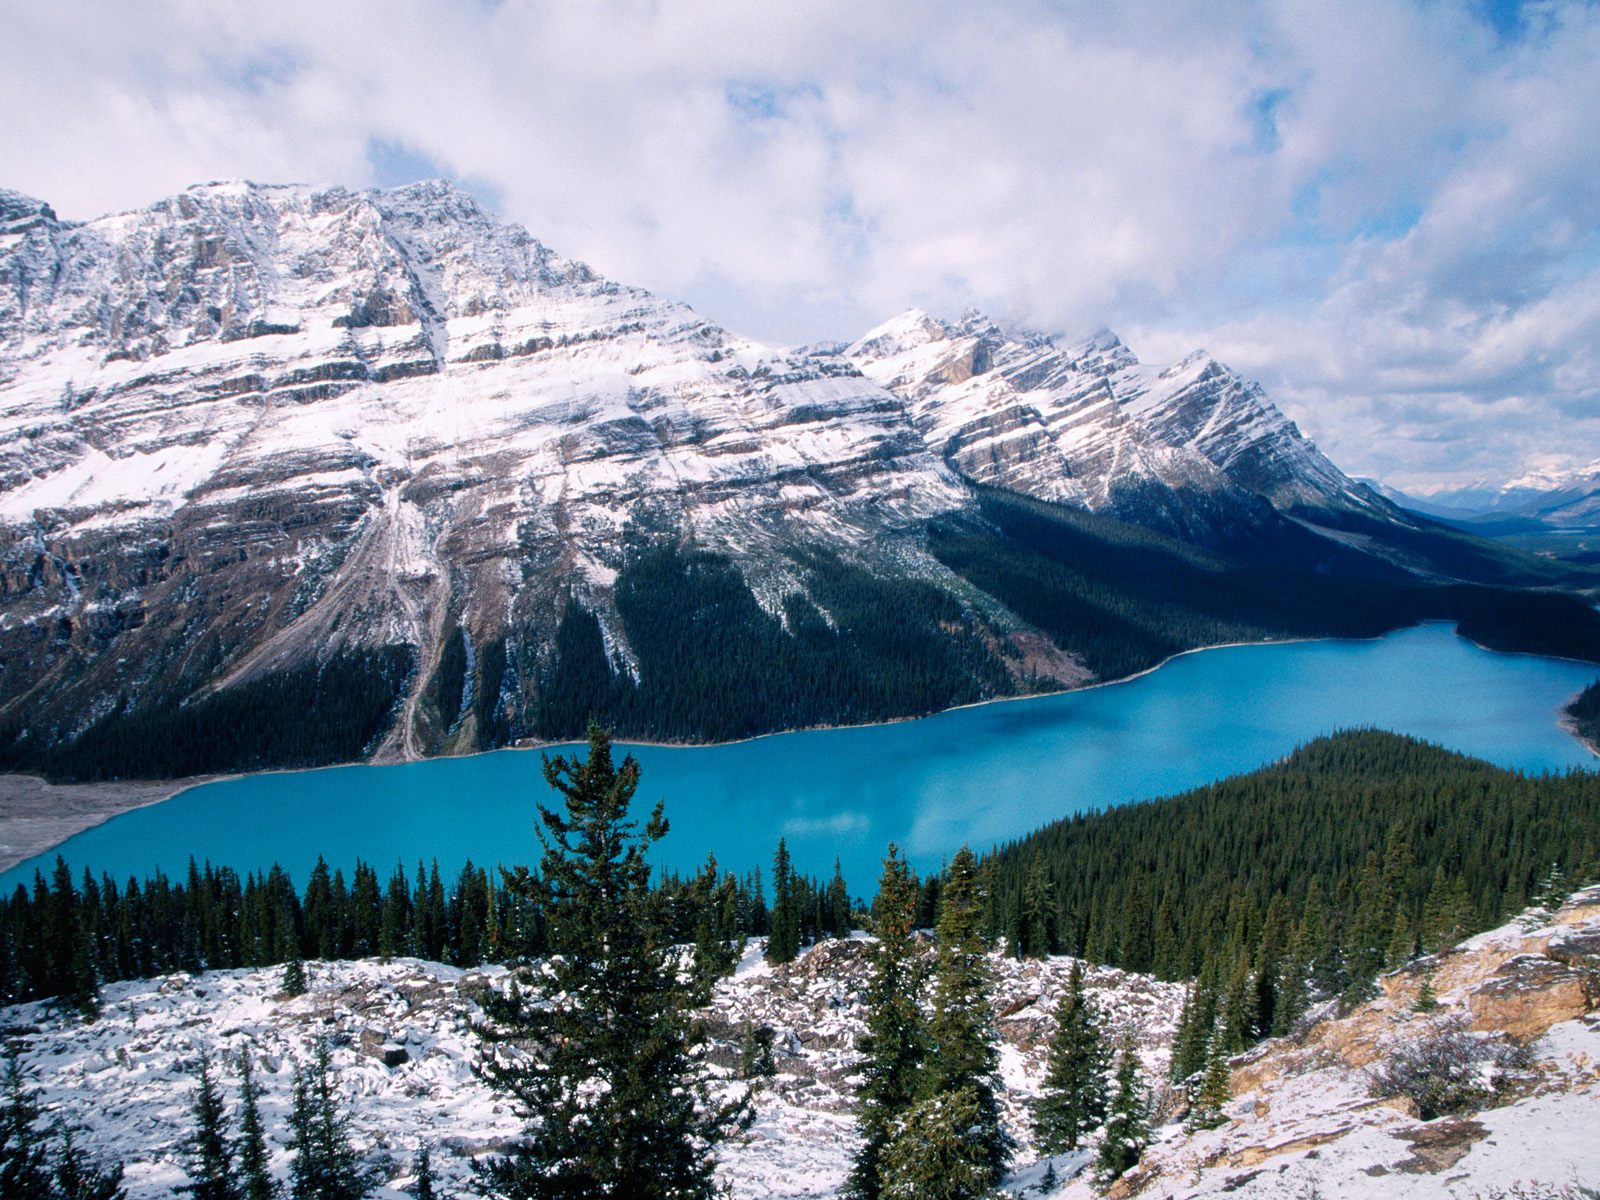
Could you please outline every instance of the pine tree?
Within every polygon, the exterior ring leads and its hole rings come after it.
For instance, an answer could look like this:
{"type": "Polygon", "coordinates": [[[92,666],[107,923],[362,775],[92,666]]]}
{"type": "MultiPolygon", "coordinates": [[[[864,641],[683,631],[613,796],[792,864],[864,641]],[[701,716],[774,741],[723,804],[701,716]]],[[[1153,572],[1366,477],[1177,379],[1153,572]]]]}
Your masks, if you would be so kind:
{"type": "Polygon", "coordinates": [[[435,1182],[431,1160],[431,1151],[429,1146],[425,1145],[419,1150],[413,1165],[414,1181],[412,1191],[417,1200],[435,1200],[435,1182]]]}
{"type": "Polygon", "coordinates": [[[769,1025],[762,1024],[748,1027],[741,1042],[739,1066],[739,1077],[748,1080],[772,1077],[776,1072],[774,1053],[775,1030],[769,1025]]]}
{"type": "Polygon", "coordinates": [[[931,1046],[923,1081],[925,1097],[961,1091],[973,1094],[976,1118],[965,1134],[967,1145],[978,1152],[991,1184],[997,1183],[1014,1144],[1001,1125],[998,1096],[999,1040],[990,999],[994,983],[980,935],[981,900],[977,893],[976,860],[970,849],[964,845],[950,863],[944,884],[938,925],[933,1011],[928,1033],[931,1046]]]}
{"type": "Polygon", "coordinates": [[[1170,1076],[1174,1082],[1183,1082],[1204,1069],[1207,1047],[1220,1012],[1220,1005],[1217,991],[1215,958],[1206,961],[1196,982],[1186,995],[1180,1018],[1171,1061],[1170,1076]]]}
{"type": "Polygon", "coordinates": [[[866,992],[866,1029],[858,1044],[863,1059],[857,1097],[857,1126],[862,1140],[844,1193],[856,1200],[878,1200],[883,1190],[882,1155],[894,1132],[896,1122],[912,1108],[919,1094],[928,1036],[917,998],[921,981],[913,932],[918,891],[915,878],[895,845],[890,845],[873,910],[873,930],[878,938],[872,952],[872,971],[866,992]]]}
{"type": "Polygon", "coordinates": [[[1208,1046],[1205,1069],[1191,1102],[1186,1127],[1190,1132],[1215,1128],[1227,1122],[1222,1110],[1231,1098],[1231,1072],[1228,1058],[1220,1036],[1214,1036],[1208,1046]]]}
{"type": "Polygon", "coordinates": [[[842,873],[840,860],[836,857],[834,872],[828,886],[826,898],[826,925],[829,936],[838,939],[849,938],[851,930],[851,913],[849,895],[842,873]]]}
{"type": "MultiPolygon", "coordinates": [[[[105,1168],[90,1160],[84,1152],[77,1148],[70,1127],[63,1127],[60,1134],[61,1144],[55,1163],[55,1184],[53,1190],[45,1194],[52,1200],[125,1200],[125,1192],[122,1186],[123,1168],[119,1163],[105,1168]]],[[[4,1193],[9,1200],[11,1193],[4,1193]]]]}
{"type": "Polygon", "coordinates": [[[240,1133],[238,1147],[241,1200],[276,1200],[281,1188],[270,1172],[269,1153],[259,1111],[260,1088],[254,1079],[248,1049],[242,1056],[240,1066],[240,1133]]]}
{"type": "Polygon", "coordinates": [[[6,1100],[0,1111],[0,1197],[48,1197],[52,1188],[47,1148],[35,1129],[40,1113],[32,1095],[25,1089],[17,1055],[13,1052],[7,1055],[5,1073],[6,1100]]]}
{"type": "Polygon", "coordinates": [[[881,1158],[882,1200],[978,1200],[994,1196],[994,1175],[981,1153],[973,1153],[971,1129],[983,1122],[981,1103],[973,1088],[937,1092],[917,1103],[896,1121],[881,1158]]]}
{"type": "Polygon", "coordinates": [[[1416,940],[1411,923],[1404,909],[1397,910],[1394,929],[1385,954],[1385,964],[1387,968],[1392,969],[1402,966],[1411,961],[1415,954],[1416,940]]]}
{"type": "Polygon", "coordinates": [[[1424,1014],[1434,1012],[1440,1007],[1433,981],[1433,970],[1425,971],[1416,997],[1413,1003],[1412,1011],[1424,1014]]]}
{"type": "Polygon", "coordinates": [[[1093,1002],[1084,994],[1082,962],[1075,960],[1069,978],[1068,989],[1055,1011],[1056,1028],[1048,1047],[1045,1076],[1033,1110],[1037,1143],[1042,1151],[1051,1155],[1079,1149],[1083,1136],[1103,1124],[1107,1107],[1107,1078],[1110,1055],[1099,1028],[1099,1021],[1093,1002]]]}
{"type": "Polygon", "coordinates": [[[1018,958],[1047,956],[1055,952],[1058,939],[1057,901],[1054,887],[1042,855],[1030,865],[1023,885],[1013,937],[1015,954],[1018,958]]]}
{"type": "Polygon", "coordinates": [[[563,756],[545,759],[544,778],[564,799],[564,812],[538,806],[543,860],[537,882],[526,872],[505,876],[508,887],[533,887],[549,916],[552,954],[541,970],[519,971],[515,988],[486,1001],[486,1020],[476,1028],[484,1044],[477,1071],[494,1089],[511,1097],[528,1127],[509,1153],[484,1167],[481,1184],[502,1197],[691,1198],[715,1194],[713,1149],[748,1120],[748,1096],[717,1103],[710,1094],[710,1076],[697,1051],[704,1037],[693,1012],[707,996],[707,986],[680,979],[670,931],[651,925],[648,848],[668,832],[659,804],[643,827],[627,818],[640,770],[632,756],[614,766],[608,733],[591,725],[586,762],[563,756]]]}
{"type": "Polygon", "coordinates": [[[1136,1054],[1131,1039],[1124,1042],[1116,1069],[1115,1086],[1103,1137],[1095,1161],[1094,1178],[1098,1187],[1106,1189],[1138,1162],[1150,1139],[1148,1120],[1148,1101],[1139,1079],[1136,1054]]]}
{"type": "Polygon", "coordinates": [[[1559,862],[1552,862],[1544,876],[1534,890],[1532,898],[1533,904],[1549,912],[1554,913],[1561,908],[1571,891],[1559,862]]]}
{"type": "Polygon", "coordinates": [[[339,1107],[330,1070],[330,1053],[326,1041],[317,1042],[311,1068],[295,1067],[290,1121],[292,1158],[290,1170],[291,1200],[363,1200],[377,1184],[373,1174],[365,1168],[350,1139],[351,1117],[339,1107]]]}
{"type": "Polygon", "coordinates": [[[306,969],[303,962],[297,954],[285,964],[282,976],[281,987],[284,994],[291,997],[303,995],[307,990],[308,985],[306,969]]]}
{"type": "Polygon", "coordinates": [[[185,1167],[190,1182],[177,1189],[200,1200],[239,1200],[240,1193],[234,1177],[233,1151],[228,1137],[227,1122],[220,1093],[212,1076],[210,1056],[202,1050],[197,1073],[197,1088],[192,1108],[195,1124],[194,1130],[184,1147],[185,1167]]]}
{"type": "Polygon", "coordinates": [[[800,949],[801,935],[801,917],[794,873],[784,839],[780,838],[774,860],[773,871],[773,903],[771,911],[771,929],[766,950],[766,961],[775,964],[792,962],[800,949]]]}

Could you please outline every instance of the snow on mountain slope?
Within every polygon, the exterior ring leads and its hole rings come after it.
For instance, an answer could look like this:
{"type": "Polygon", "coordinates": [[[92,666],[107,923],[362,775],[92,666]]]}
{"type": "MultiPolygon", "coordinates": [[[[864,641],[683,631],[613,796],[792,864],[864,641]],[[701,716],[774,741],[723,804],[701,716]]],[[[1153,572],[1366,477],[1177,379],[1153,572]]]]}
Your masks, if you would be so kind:
{"type": "MultiPolygon", "coordinates": [[[[200,186],[141,210],[74,225],[16,192],[0,196],[0,661],[27,666],[4,686],[5,703],[78,688],[80,715],[117,696],[136,699],[175,664],[156,649],[178,638],[212,647],[228,683],[362,646],[409,645],[430,665],[451,628],[483,641],[526,627],[534,643],[552,636],[563,596],[574,593],[605,615],[626,527],[643,520],[672,525],[704,547],[738,553],[780,598],[796,575],[775,546],[875,547],[918,520],[964,502],[962,486],[928,450],[898,403],[841,360],[795,357],[729,334],[682,306],[604,280],[485,213],[470,197],[441,182],[363,193],[225,182],[200,186]],[[94,658],[114,638],[124,643],[113,662],[94,658]]],[[[415,754],[414,691],[390,751],[415,754]]]]}
{"type": "Polygon", "coordinates": [[[869,377],[905,398],[929,443],[971,480],[1073,504],[1178,532],[1190,532],[1191,511],[1218,506],[1245,512],[1257,496],[1283,509],[1295,506],[1372,508],[1382,501],[1344,475],[1306,440],[1257,385],[1249,384],[1202,352],[1164,370],[1144,367],[1116,336],[1106,331],[1078,345],[1060,346],[1044,334],[1004,329],[981,314],[969,313],[957,323],[943,323],[913,309],[870,332],[844,352],[869,377]]]}

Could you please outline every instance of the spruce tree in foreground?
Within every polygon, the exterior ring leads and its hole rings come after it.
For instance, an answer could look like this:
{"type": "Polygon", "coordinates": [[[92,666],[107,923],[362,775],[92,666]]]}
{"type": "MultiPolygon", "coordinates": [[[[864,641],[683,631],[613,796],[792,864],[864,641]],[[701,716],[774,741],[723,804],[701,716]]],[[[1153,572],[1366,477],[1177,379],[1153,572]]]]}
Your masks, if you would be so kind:
{"type": "Polygon", "coordinates": [[[197,1200],[239,1200],[240,1192],[234,1177],[234,1163],[221,1096],[212,1074],[210,1057],[202,1050],[197,1075],[197,1088],[192,1108],[195,1127],[183,1150],[189,1182],[179,1187],[177,1191],[191,1195],[197,1200]]]}
{"type": "MultiPolygon", "coordinates": [[[[930,1049],[922,1086],[926,1098],[969,1092],[974,1112],[962,1138],[965,1151],[980,1166],[985,1185],[997,1184],[1014,1144],[1002,1127],[998,1099],[999,1039],[990,999],[994,984],[979,930],[982,908],[977,889],[977,861],[969,848],[963,847],[950,863],[944,885],[937,934],[933,1012],[929,1026],[930,1049]]],[[[952,1101],[941,1110],[945,1115],[963,1108],[952,1101]]]]}
{"type": "Polygon", "coordinates": [[[351,1117],[340,1108],[331,1076],[329,1050],[325,1041],[317,1042],[311,1068],[297,1066],[294,1074],[292,1111],[290,1116],[292,1160],[290,1174],[292,1200],[363,1200],[376,1186],[374,1175],[365,1168],[350,1139],[351,1117]]]}
{"type": "Polygon", "coordinates": [[[552,954],[541,969],[521,968],[506,995],[487,998],[478,1073],[495,1089],[511,1097],[528,1126],[512,1151],[484,1167],[478,1184],[487,1194],[519,1200],[548,1197],[691,1200],[716,1195],[713,1149],[748,1120],[748,1095],[716,1100],[709,1071],[697,1052],[705,1037],[693,1014],[708,995],[709,981],[681,977],[668,932],[652,923],[646,851],[668,831],[659,804],[643,827],[627,818],[640,770],[632,756],[614,766],[608,733],[591,725],[586,762],[562,756],[544,760],[544,779],[564,797],[564,812],[540,806],[541,873],[505,874],[507,889],[535,889],[549,917],[552,954]]]}
{"type": "Polygon", "coordinates": [[[1037,1143],[1044,1153],[1055,1154],[1078,1150],[1085,1135],[1100,1126],[1106,1118],[1110,1052],[1100,1030],[1094,1003],[1084,994],[1082,962],[1074,961],[1067,990],[1056,1010],[1056,1030],[1048,1046],[1045,1077],[1033,1109],[1037,1143]]]}
{"type": "Polygon", "coordinates": [[[240,1177],[240,1192],[243,1200],[276,1200],[282,1188],[271,1174],[269,1153],[259,1111],[260,1088],[255,1082],[248,1049],[241,1058],[240,1107],[238,1153],[240,1177]]]}
{"type": "Polygon", "coordinates": [[[895,1123],[892,1135],[880,1159],[881,1200],[983,1200],[994,1195],[995,1174],[983,1154],[973,1153],[973,1132],[983,1121],[978,1095],[971,1087],[938,1093],[919,1102],[895,1123]]]}
{"type": "Polygon", "coordinates": [[[52,1185],[47,1148],[35,1129],[40,1113],[32,1096],[24,1087],[19,1063],[15,1053],[9,1053],[6,1060],[5,1081],[6,1096],[4,1106],[0,1108],[0,1197],[49,1196],[52,1185]]]}
{"type": "Polygon", "coordinates": [[[1103,1190],[1137,1164],[1150,1139],[1148,1120],[1148,1101],[1139,1078],[1137,1060],[1132,1041],[1128,1038],[1122,1046],[1116,1073],[1114,1094],[1110,1103],[1108,1118],[1095,1163],[1094,1178],[1096,1185],[1103,1190]]]}
{"type": "Polygon", "coordinates": [[[928,1035],[917,999],[921,981],[913,933],[918,893],[916,880],[895,845],[890,845],[871,919],[877,939],[872,951],[872,971],[866,991],[866,1029],[858,1044],[863,1060],[857,1098],[857,1127],[862,1139],[844,1193],[855,1200],[879,1200],[884,1186],[882,1157],[899,1121],[912,1108],[919,1096],[928,1035]]]}
{"type": "Polygon", "coordinates": [[[55,1185],[52,1191],[41,1194],[40,1200],[47,1196],[51,1200],[125,1200],[126,1194],[122,1186],[123,1167],[119,1164],[106,1168],[92,1161],[76,1145],[70,1128],[64,1127],[61,1132],[61,1146],[56,1157],[55,1174],[55,1185]]]}
{"type": "Polygon", "coordinates": [[[1222,1110],[1231,1098],[1231,1071],[1228,1057],[1220,1036],[1214,1036],[1208,1046],[1205,1069],[1191,1099],[1186,1128],[1192,1132],[1220,1127],[1228,1121],[1222,1110]]]}

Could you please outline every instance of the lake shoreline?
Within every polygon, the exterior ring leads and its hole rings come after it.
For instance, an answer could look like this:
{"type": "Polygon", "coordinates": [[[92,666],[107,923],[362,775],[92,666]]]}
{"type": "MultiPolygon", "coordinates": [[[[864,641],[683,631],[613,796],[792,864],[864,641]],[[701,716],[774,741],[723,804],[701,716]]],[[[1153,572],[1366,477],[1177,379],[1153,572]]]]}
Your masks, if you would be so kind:
{"type": "MultiPolygon", "coordinates": [[[[1298,746],[1341,729],[1389,729],[1515,770],[1594,770],[1595,753],[1558,723],[1562,704],[1594,679],[1592,666],[1482,650],[1440,621],[1372,638],[1236,643],[1231,654],[1206,655],[1199,646],[1122,680],[1027,697],[1001,697],[941,713],[939,721],[911,719],[709,745],[619,743],[645,765],[653,795],[673,797],[673,842],[658,866],[694,871],[709,853],[749,869],[766,862],[774,838],[786,837],[793,860],[820,874],[843,856],[851,879],[875,876],[880,846],[893,841],[930,868],[962,844],[995,845],[1072,813],[1187,791],[1277,760],[1298,746]],[[1036,700],[1027,708],[989,708],[1011,698],[1036,700]]],[[[254,772],[106,821],[4,873],[4,887],[29,886],[36,867],[48,873],[55,853],[111,872],[180,875],[190,855],[242,869],[280,864],[302,875],[317,854],[378,863],[436,856],[449,870],[466,861],[491,861],[525,842],[531,803],[545,798],[535,759],[480,753],[378,765],[386,769],[254,772]]],[[[140,791],[136,805],[205,780],[107,787],[140,791]]],[[[582,756],[582,742],[515,746],[582,756]]],[[[32,794],[59,797],[31,779],[32,794]]],[[[104,795],[99,810],[79,823],[104,820],[104,795]]]]}
{"type": "Polygon", "coordinates": [[[111,781],[87,783],[53,784],[37,776],[0,773],[0,872],[8,871],[20,863],[49,851],[72,837],[124,813],[163,802],[192,787],[229,777],[213,776],[166,781],[111,781]]]}
{"type": "MultiPolygon", "coordinates": [[[[70,838],[127,812],[163,802],[196,787],[229,780],[304,773],[347,767],[393,765],[430,759],[377,758],[309,767],[290,767],[168,780],[107,781],[53,784],[35,776],[0,773],[0,874],[65,842],[70,838]]],[[[1226,642],[1182,650],[1132,674],[1061,689],[990,698],[924,713],[868,722],[814,725],[771,731],[723,741],[617,739],[616,745],[655,749],[703,749],[741,745],[798,733],[868,729],[907,724],[963,711],[1093,692],[1136,682],[1185,657],[1229,649],[1335,642],[1352,644],[1373,643],[1406,630],[1454,623],[1435,619],[1404,626],[1372,638],[1289,638],[1226,642]]],[[[543,752],[581,742],[529,740],[511,745],[459,754],[438,755],[435,759],[465,759],[507,751],[543,752]]],[[[1600,747],[1581,736],[1562,712],[1557,723],[1592,754],[1600,757],[1600,747]]],[[[1456,632],[1454,636],[1489,654],[1521,654],[1489,648],[1456,632]]]]}

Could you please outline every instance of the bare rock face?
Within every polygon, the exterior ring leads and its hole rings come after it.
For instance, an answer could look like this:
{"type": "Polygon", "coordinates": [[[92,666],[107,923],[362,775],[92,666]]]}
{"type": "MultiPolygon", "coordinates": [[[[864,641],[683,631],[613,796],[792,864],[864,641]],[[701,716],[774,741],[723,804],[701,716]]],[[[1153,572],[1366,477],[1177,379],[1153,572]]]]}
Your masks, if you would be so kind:
{"type": "Polygon", "coordinates": [[[947,324],[914,309],[874,330],[843,352],[869,377],[905,399],[928,444],[973,482],[1085,507],[1195,540],[1210,540],[1234,527],[1262,523],[1276,509],[1297,506],[1389,512],[1386,502],[1341,472],[1312,446],[1261,390],[1202,353],[1164,370],[1145,367],[1115,335],[1106,331],[1079,345],[1060,345],[1040,332],[1007,330],[977,312],[947,324]]]}
{"type": "Polygon", "coordinates": [[[1386,503],[1337,472],[1258,389],[1206,358],[1154,372],[1109,333],[1071,347],[973,315],[950,325],[914,311],[849,346],[781,352],[726,332],[686,307],[601,278],[439,182],[368,192],[232,182],[203,184],[139,210],[72,224],[39,200],[0,190],[0,750],[9,766],[43,770],[86,740],[228,743],[263,710],[325,705],[304,722],[330,731],[295,757],[276,745],[241,763],[223,756],[192,771],[474,750],[533,735],[563,622],[575,604],[598,625],[590,672],[637,679],[639,659],[616,592],[631,547],[654,538],[725,557],[753,601],[792,634],[794,612],[835,627],[814,585],[819,562],[944,593],[939,636],[958,640],[971,699],[1087,679],[1083,663],[926,553],[927,520],[974,504],[976,484],[1103,512],[1208,545],[1287,524],[1279,509],[1362,509],[1386,503]]]}
{"type": "Polygon", "coordinates": [[[616,654],[628,654],[609,596],[629,527],[654,524],[761,566],[784,594],[784,549],[880,550],[916,521],[964,502],[963,487],[926,447],[900,404],[842,360],[790,356],[728,334],[684,307],[604,280],[481,210],[471,198],[443,183],[364,193],[233,183],[200,186],[141,210],[74,225],[18,193],[0,194],[0,716],[42,739],[69,739],[106,714],[166,691],[174,702],[337,656],[393,650],[401,711],[376,751],[405,756],[484,741],[468,725],[484,710],[518,710],[530,684],[509,677],[478,705],[431,712],[422,691],[450,640],[546,647],[569,596],[599,613],[616,654]]]}
{"type": "MultiPolygon", "coordinates": [[[[1551,1195],[1596,1167],[1588,1141],[1580,1151],[1567,1131],[1588,1128],[1600,1114],[1600,993],[1592,986],[1600,961],[1582,952],[1600,932],[1600,888],[1590,888],[1554,914],[1533,910],[1506,925],[1380,979],[1382,996],[1341,1016],[1330,1008],[1297,1036],[1264,1043],[1235,1060],[1227,1124],[1216,1130],[1164,1137],[1109,1194],[1126,1197],[1384,1195],[1392,1191],[1418,1196],[1515,1194],[1515,1188],[1551,1195]],[[1379,1099],[1372,1083],[1388,1062],[1443,1030],[1483,1051],[1477,1061],[1478,1109],[1423,1120],[1407,1097],[1379,1099]],[[1423,978],[1430,978],[1440,1006],[1431,1014],[1414,1011],[1423,978]],[[1550,1155],[1556,1146],[1576,1148],[1567,1157],[1550,1155]]],[[[1081,1175],[1058,1194],[1073,1197],[1093,1194],[1081,1175]]]]}

